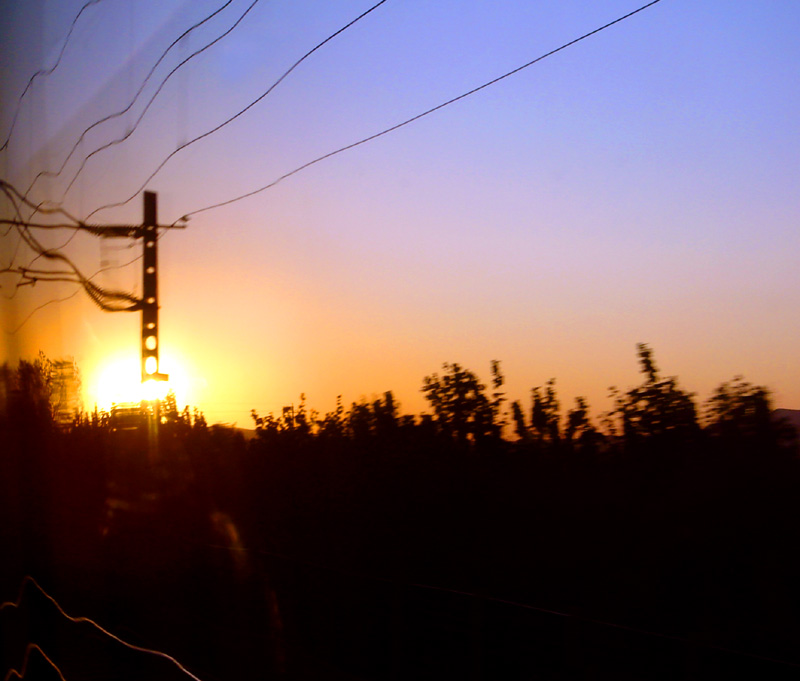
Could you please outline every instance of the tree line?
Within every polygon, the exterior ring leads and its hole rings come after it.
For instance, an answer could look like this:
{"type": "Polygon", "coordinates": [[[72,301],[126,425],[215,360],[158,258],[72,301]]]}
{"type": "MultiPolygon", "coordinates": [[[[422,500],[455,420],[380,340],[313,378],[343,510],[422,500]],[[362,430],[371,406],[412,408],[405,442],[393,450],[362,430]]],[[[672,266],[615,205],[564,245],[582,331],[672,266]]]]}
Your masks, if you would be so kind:
{"type": "Polygon", "coordinates": [[[580,396],[564,414],[557,394],[555,378],[531,390],[529,406],[516,399],[505,409],[508,399],[503,391],[505,381],[499,361],[492,361],[490,386],[482,382],[477,374],[457,363],[445,363],[440,371],[424,377],[421,388],[432,412],[419,415],[401,415],[392,391],[370,401],[362,399],[345,409],[339,396],[335,409],[323,415],[308,409],[303,394],[298,407],[286,407],[280,415],[251,413],[260,443],[272,445],[309,438],[362,442],[367,439],[385,442],[396,438],[434,441],[443,447],[478,453],[502,449],[535,453],[588,455],[715,446],[739,451],[756,448],[765,453],[791,453],[797,446],[796,434],[791,424],[775,418],[768,388],[750,383],[738,376],[718,386],[705,403],[699,405],[694,395],[681,387],[676,377],[661,375],[650,347],[641,343],[636,347],[642,377],[641,384],[624,391],[612,386],[613,407],[593,422],[587,400],[580,396]]]}
{"type": "MultiPolygon", "coordinates": [[[[593,420],[587,399],[577,396],[572,407],[563,412],[554,379],[531,389],[529,404],[508,400],[502,386],[506,383],[499,360],[490,362],[491,379],[488,387],[473,371],[457,363],[443,363],[442,370],[423,377],[421,389],[431,410],[420,415],[402,414],[392,390],[371,400],[363,399],[346,408],[338,395],[335,408],[324,415],[308,407],[303,393],[297,406],[284,407],[280,414],[251,412],[257,438],[249,445],[257,450],[296,446],[314,441],[331,446],[432,447],[442,450],[483,455],[501,451],[545,455],[617,455],[667,451],[682,452],[713,449],[739,453],[756,451],[762,456],[797,454],[797,433],[790,423],[775,417],[769,390],[738,377],[719,385],[703,404],[679,385],[677,377],[661,375],[650,346],[641,343],[636,346],[642,382],[626,390],[611,387],[612,407],[593,420]]],[[[111,429],[111,414],[106,410],[76,411],[65,418],[56,364],[40,353],[34,361],[20,360],[15,369],[4,363],[0,369],[0,390],[6,423],[48,429],[59,425],[62,431],[92,428],[102,430],[111,429]]],[[[157,405],[164,431],[174,439],[190,433],[202,433],[209,429],[203,412],[186,404],[181,410],[172,391],[157,405]]],[[[211,426],[216,438],[237,438],[235,431],[223,435],[228,428],[223,424],[211,426]]],[[[153,411],[153,402],[142,407],[153,411]]]]}

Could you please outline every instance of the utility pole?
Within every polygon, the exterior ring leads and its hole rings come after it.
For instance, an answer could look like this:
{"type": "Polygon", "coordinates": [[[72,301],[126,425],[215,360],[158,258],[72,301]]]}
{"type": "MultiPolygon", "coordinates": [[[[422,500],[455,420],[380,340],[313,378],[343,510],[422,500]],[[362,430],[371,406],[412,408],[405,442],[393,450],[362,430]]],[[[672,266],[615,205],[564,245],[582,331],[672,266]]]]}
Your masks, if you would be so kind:
{"type": "Polygon", "coordinates": [[[105,238],[119,237],[126,238],[141,238],[143,242],[143,256],[142,275],[143,291],[142,298],[137,307],[142,311],[140,340],[141,362],[141,377],[142,383],[149,381],[168,381],[168,374],[159,372],[158,283],[158,264],[157,253],[158,229],[184,228],[185,224],[157,225],[157,196],[155,192],[145,191],[143,198],[143,225],[95,225],[87,226],[91,232],[105,238]]]}
{"type": "MultiPolygon", "coordinates": [[[[158,282],[158,264],[157,253],[158,229],[183,228],[186,224],[178,224],[161,226],[157,225],[157,196],[155,192],[145,191],[143,197],[143,221],[141,225],[131,226],[89,226],[90,231],[103,237],[141,238],[143,242],[142,287],[142,298],[132,310],[141,309],[141,330],[139,339],[141,356],[141,383],[152,381],[168,381],[168,375],[159,371],[158,282]]],[[[160,420],[159,401],[155,400],[151,405],[148,420],[148,455],[152,465],[158,460],[159,443],[158,438],[158,428],[160,420]]]]}
{"type": "Polygon", "coordinates": [[[168,375],[159,372],[159,355],[157,263],[157,196],[154,192],[144,191],[144,218],[142,231],[143,245],[143,264],[142,277],[143,287],[141,329],[141,357],[142,383],[149,380],[168,381],[168,375]]]}

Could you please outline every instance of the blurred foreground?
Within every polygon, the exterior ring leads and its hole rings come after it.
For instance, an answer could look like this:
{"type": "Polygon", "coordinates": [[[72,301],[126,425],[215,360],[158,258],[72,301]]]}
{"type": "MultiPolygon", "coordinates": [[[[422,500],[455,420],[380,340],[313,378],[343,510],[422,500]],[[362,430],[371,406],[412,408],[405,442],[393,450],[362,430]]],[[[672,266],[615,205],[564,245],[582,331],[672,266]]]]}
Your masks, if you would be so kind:
{"type": "Polygon", "coordinates": [[[800,661],[798,524],[800,468],[791,429],[771,416],[765,391],[738,381],[717,392],[705,424],[698,423],[691,398],[671,379],[660,379],[649,352],[641,352],[643,384],[621,396],[606,428],[594,428],[579,405],[562,420],[552,384],[534,393],[530,417],[516,404],[511,411],[516,438],[503,437],[499,367],[492,395],[456,364],[424,380],[434,414],[426,418],[399,416],[391,395],[321,417],[299,408],[256,419],[256,435],[248,442],[237,430],[211,425],[168,400],[161,405],[158,429],[151,409],[85,416],[68,425],[56,423],[45,376],[35,363],[5,369],[0,476],[0,530],[4,556],[0,569],[3,674],[21,669],[30,643],[26,679],[83,678],[235,679],[259,676],[293,679],[481,678],[486,679],[617,679],[796,678],[800,661]],[[64,614],[89,618],[127,643],[174,657],[132,650],[85,622],[70,621],[64,614]]]}

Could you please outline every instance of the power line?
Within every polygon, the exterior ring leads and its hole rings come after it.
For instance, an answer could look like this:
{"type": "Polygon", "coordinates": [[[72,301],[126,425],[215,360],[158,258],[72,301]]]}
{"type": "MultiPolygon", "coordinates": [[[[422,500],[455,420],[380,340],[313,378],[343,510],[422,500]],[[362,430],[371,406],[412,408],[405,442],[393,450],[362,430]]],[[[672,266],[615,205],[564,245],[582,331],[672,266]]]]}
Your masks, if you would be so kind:
{"type": "MultiPolygon", "coordinates": [[[[7,269],[12,267],[15,260],[21,244],[23,240],[21,234],[17,241],[13,251],[7,267],[0,267],[0,273],[7,269]]],[[[9,232],[13,227],[13,225],[9,227],[9,232]]],[[[2,236],[7,236],[8,232],[2,236]]]]}
{"type": "MultiPolygon", "coordinates": [[[[95,149],[84,158],[63,193],[61,201],[70,190],[90,159],[97,154],[111,147],[122,143],[128,139],[138,127],[147,112],[170,78],[181,68],[192,59],[211,47],[233,31],[260,0],[254,0],[251,4],[233,25],[225,32],[203,47],[197,50],[171,70],[158,86],[135,122],[123,136],[106,143],[95,149]]],[[[233,1],[229,1],[213,13],[187,30],[170,45],[151,69],[131,101],[124,109],[109,115],[95,122],[84,131],[74,145],[57,172],[42,171],[36,176],[26,192],[26,197],[41,176],[56,177],[61,174],[69,160],[87,134],[94,128],[107,121],[125,114],[133,105],[140,95],[149,79],[171,48],[189,33],[212,18],[233,1]]]]}
{"type": "MultiPolygon", "coordinates": [[[[404,127],[448,106],[479,92],[519,72],[639,13],[662,1],[652,0],[652,1],[608,23],[562,45],[510,71],[466,92],[412,117],[379,132],[320,156],[280,176],[271,182],[259,188],[227,200],[185,213],[181,219],[185,219],[196,214],[228,205],[250,197],[272,188],[284,180],[318,163],[367,143],[404,127]]],[[[106,208],[126,205],[135,195],[122,202],[104,206],[93,211],[89,216],[106,208]]],[[[148,177],[148,182],[178,150],[175,151],[148,177]]]]}
{"type": "Polygon", "coordinates": [[[39,204],[35,204],[31,201],[12,184],[0,178],[0,188],[10,199],[12,194],[23,204],[33,209],[33,216],[37,213],[48,214],[61,214],[68,220],[72,221],[75,226],[81,226],[83,222],[71,214],[60,206],[50,207],[43,207],[43,201],[39,204]]]}
{"type": "MultiPolygon", "coordinates": [[[[20,331],[27,322],[38,312],[42,309],[52,304],[57,303],[64,302],[75,297],[83,289],[82,287],[77,289],[72,293],[62,298],[55,298],[47,301],[39,305],[30,312],[17,327],[11,330],[4,329],[4,332],[9,335],[13,335],[20,331]]],[[[140,254],[131,260],[121,265],[117,265],[100,268],[87,278],[90,281],[103,272],[115,269],[121,269],[130,265],[144,257],[140,254]]],[[[15,297],[20,285],[17,285],[12,296],[3,296],[9,300],[15,297]]]]}
{"type": "MultiPolygon", "coordinates": [[[[141,300],[126,292],[105,290],[91,281],[99,274],[106,271],[125,268],[141,259],[141,254],[124,263],[102,267],[89,277],[84,277],[71,261],[60,253],[75,237],[81,231],[90,233],[97,236],[104,236],[110,232],[107,226],[88,225],[84,223],[75,224],[53,223],[36,223],[24,220],[13,191],[19,197],[19,192],[11,185],[0,180],[0,190],[8,199],[17,215],[15,219],[1,218],[0,224],[9,224],[4,237],[15,227],[20,236],[9,264],[0,269],[0,274],[20,274],[20,279],[10,296],[3,295],[4,299],[11,300],[16,296],[22,286],[33,285],[38,281],[57,281],[80,284],[98,306],[107,311],[138,311],[141,300]],[[45,249],[31,233],[30,228],[54,230],[55,229],[72,229],[73,232],[65,242],[56,248],[45,249]],[[41,257],[65,260],[73,270],[33,270],[32,265],[41,257]],[[22,241],[37,255],[26,265],[14,268],[14,261],[22,241]],[[118,301],[126,301],[134,304],[122,306],[108,302],[108,298],[118,301]]],[[[66,297],[53,299],[38,306],[12,331],[4,330],[10,334],[16,333],[39,310],[55,302],[62,302],[75,296],[77,291],[66,297]]],[[[112,228],[119,234],[137,231],[141,225],[117,225],[112,228]]],[[[31,202],[26,200],[27,206],[34,206],[31,202]]],[[[163,231],[156,239],[164,237],[163,231]]]]}
{"type": "MultiPolygon", "coordinates": [[[[286,179],[322,161],[388,134],[495,84],[577,43],[629,18],[661,1],[652,1],[622,16],[477,87],[386,129],[316,158],[282,175],[268,184],[239,196],[186,213],[183,218],[234,203],[269,189],[286,179]]],[[[259,97],[226,121],[179,147],[168,155],[133,195],[119,203],[104,205],[88,214],[87,219],[103,209],[124,205],[135,197],[172,157],[188,146],[216,132],[242,115],[265,97],[308,57],[338,35],[383,4],[386,0],[380,1],[310,50],[297,61],[259,97]]],[[[38,254],[34,261],[40,257],[62,260],[70,266],[93,301],[103,309],[115,311],[137,309],[131,306],[120,308],[122,300],[133,302],[131,295],[120,292],[107,292],[93,284],[81,274],[68,258],[57,252],[44,250],[29,233],[23,237],[29,246],[38,254]],[[115,302],[107,302],[103,297],[108,297],[115,302]]],[[[9,184],[0,180],[0,187],[13,202],[9,189],[25,204],[36,209],[34,205],[9,184]]],[[[58,207],[40,210],[45,213],[61,213],[76,223],[76,233],[86,225],[58,207]]],[[[21,235],[25,235],[25,227],[19,227],[21,235]]],[[[19,272],[30,281],[32,276],[19,272]]]]}
{"type": "MultiPolygon", "coordinates": [[[[66,165],[85,137],[91,130],[108,121],[121,116],[128,112],[141,94],[147,83],[157,68],[174,46],[195,29],[201,26],[225,9],[233,0],[228,1],[211,14],[187,29],[164,50],[152,67],[144,79],[136,93],[125,108],[102,118],[88,126],[81,134],[57,171],[40,171],[33,180],[24,195],[29,195],[37,181],[42,177],[58,177],[63,171],[66,165]]],[[[166,81],[185,61],[172,71],[162,82],[153,98],[158,94],[166,81]]],[[[152,98],[147,106],[152,103],[152,98]]],[[[133,129],[138,125],[138,120],[133,129]]]]}
{"type": "Polygon", "coordinates": [[[388,0],[381,0],[319,43],[300,58],[275,81],[268,89],[242,109],[222,123],[187,142],[180,145],[166,157],[131,196],[125,200],[117,203],[107,204],[96,209],[86,216],[86,220],[102,210],[125,205],[135,198],[160,171],[172,157],[191,145],[217,132],[241,116],[266,97],[305,60],[322,47],[382,5],[388,0]]]}
{"type": "MultiPolygon", "coordinates": [[[[3,238],[15,227],[30,248],[38,254],[29,264],[30,267],[43,253],[28,242],[23,233],[26,232],[33,238],[28,228],[60,229],[65,228],[71,228],[75,230],[65,242],[51,251],[59,251],[68,245],[75,237],[79,231],[86,231],[97,234],[96,229],[84,223],[62,208],[58,207],[52,208],[43,208],[44,201],[35,205],[12,184],[0,179],[0,189],[10,202],[17,216],[17,219],[0,219],[0,224],[9,224],[9,229],[3,234],[3,238]],[[57,224],[34,223],[23,219],[20,209],[20,202],[33,210],[31,217],[37,213],[50,214],[61,214],[75,224],[70,225],[61,223],[57,224]]],[[[19,243],[8,266],[1,271],[9,271],[12,266],[18,250],[19,243]]]]}
{"type": "Polygon", "coordinates": [[[82,290],[78,288],[73,293],[62,298],[57,298],[49,300],[42,304],[36,307],[26,316],[24,320],[13,329],[11,330],[4,329],[4,332],[9,335],[14,335],[20,331],[37,312],[51,304],[64,302],[74,297],[82,290]]]}
{"type": "MultiPolygon", "coordinates": [[[[27,221],[21,222],[17,220],[4,218],[0,218],[0,224],[4,224],[12,226],[22,224],[27,227],[41,229],[81,229],[81,226],[73,224],[57,223],[38,223],[27,221]]],[[[90,230],[91,229],[91,225],[86,225],[85,227],[90,230]]]]}
{"type": "Polygon", "coordinates": [[[41,69],[35,72],[30,78],[24,90],[18,99],[8,134],[4,142],[0,147],[0,151],[6,150],[16,124],[21,107],[22,101],[36,79],[41,76],[48,76],[54,72],[60,63],[75,27],[80,17],[87,8],[102,1],[103,0],[88,0],[81,8],[73,20],[56,61],[52,67],[48,69],[41,69]]]}
{"type": "MultiPolygon", "coordinates": [[[[0,274],[13,272],[13,266],[20,246],[23,241],[35,252],[40,253],[37,249],[38,242],[32,244],[31,239],[35,242],[23,219],[19,204],[10,191],[0,182],[0,190],[6,197],[10,203],[17,218],[8,221],[12,222],[3,237],[7,236],[10,231],[15,228],[20,237],[18,241],[8,265],[0,270],[0,274]]],[[[12,296],[5,298],[10,299],[14,297],[19,288],[20,283],[18,283],[12,296]]],[[[31,265],[40,256],[38,255],[28,264],[31,265]]]]}
{"type": "MultiPolygon", "coordinates": [[[[23,221],[19,207],[11,190],[11,185],[0,180],[0,189],[10,201],[19,219],[15,225],[23,241],[36,254],[27,267],[13,268],[13,261],[1,272],[20,275],[20,279],[17,283],[16,290],[25,285],[34,285],[38,281],[59,281],[71,283],[79,283],[87,294],[98,307],[108,312],[136,311],[141,309],[142,301],[132,294],[122,291],[108,290],[96,284],[89,278],[85,277],[74,263],[58,249],[47,249],[37,240],[23,221]],[[64,262],[70,270],[32,270],[31,266],[40,258],[64,262]]],[[[34,312],[50,303],[49,302],[37,308],[34,312]]],[[[71,238],[80,230],[80,224],[71,238]]],[[[23,325],[29,319],[30,315],[23,321],[23,325]]],[[[15,333],[21,326],[10,333],[15,333]]]]}

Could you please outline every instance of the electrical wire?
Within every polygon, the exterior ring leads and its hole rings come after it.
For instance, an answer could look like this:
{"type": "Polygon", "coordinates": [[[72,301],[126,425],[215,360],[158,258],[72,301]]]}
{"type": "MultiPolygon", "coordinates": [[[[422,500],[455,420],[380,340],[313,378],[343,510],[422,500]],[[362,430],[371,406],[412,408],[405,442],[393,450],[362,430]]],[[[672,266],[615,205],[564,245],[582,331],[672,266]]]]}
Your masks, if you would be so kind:
{"type": "MultiPolygon", "coordinates": [[[[74,239],[78,232],[83,231],[98,235],[102,235],[102,230],[90,225],[87,225],[60,207],[48,208],[42,208],[44,202],[35,205],[15,187],[6,181],[0,180],[0,189],[13,205],[17,215],[17,219],[0,219],[0,224],[10,224],[8,230],[3,234],[4,238],[16,226],[18,231],[29,228],[54,229],[74,229],[73,233],[68,237],[66,241],[50,251],[58,251],[64,248],[74,239]],[[59,213],[73,221],[72,225],[60,223],[51,224],[30,222],[30,218],[26,221],[22,217],[18,201],[32,209],[31,217],[37,213],[50,214],[55,214],[59,213]]],[[[29,266],[43,255],[37,250],[38,255],[30,262],[29,266]]],[[[8,267],[12,266],[18,249],[16,249],[13,257],[8,267]]]]}
{"type": "MultiPolygon", "coordinates": [[[[647,9],[661,0],[652,1],[622,16],[485,83],[386,129],[316,158],[280,176],[268,184],[239,196],[186,213],[174,225],[190,216],[237,202],[271,188],[286,179],[318,163],[395,131],[446,107],[481,91],[519,72],[647,9]]],[[[164,166],[174,156],[188,146],[216,132],[242,115],[274,90],[297,66],[328,42],[387,1],[380,1],[310,50],[296,62],[258,98],[223,123],[182,145],[168,155],[150,175],[140,188],[125,201],[102,206],[89,213],[86,219],[105,209],[124,205],[131,201],[164,166]]],[[[125,301],[132,303],[135,299],[129,294],[122,292],[106,292],[94,285],[80,273],[71,261],[60,253],[43,249],[29,233],[26,237],[24,229],[20,232],[39,257],[62,260],[72,268],[89,296],[102,309],[113,311],[126,311],[139,309],[137,302],[133,306],[121,307],[122,302],[108,302],[104,297],[117,301],[125,301]]],[[[8,196],[8,188],[25,204],[36,209],[34,205],[9,184],[0,179],[0,186],[8,196]]],[[[59,212],[76,223],[77,231],[86,224],[60,208],[41,209],[45,213],[59,212]]]]}
{"type": "MultiPolygon", "coordinates": [[[[122,116],[130,110],[141,94],[157,68],[172,49],[177,44],[190,33],[207,22],[231,4],[232,0],[228,1],[211,14],[186,30],[168,46],[149,71],[134,96],[127,105],[121,110],[108,115],[93,123],[83,131],[62,163],[58,171],[41,171],[36,175],[24,195],[28,196],[39,179],[43,177],[55,178],[61,175],[67,164],[90,131],[106,122],[122,116]]],[[[192,59],[226,36],[236,27],[259,0],[255,0],[234,25],[223,34],[179,63],[161,82],[133,125],[124,136],[107,143],[91,152],[84,158],[79,167],[63,194],[62,199],[69,191],[91,157],[107,148],[123,142],[131,136],[156,98],[172,75],[192,59]]]]}
{"type": "Polygon", "coordinates": [[[130,311],[137,311],[141,309],[141,299],[125,291],[108,290],[95,284],[90,278],[85,277],[74,263],[58,249],[47,249],[37,240],[23,221],[19,207],[7,183],[0,182],[0,189],[11,202],[20,221],[15,225],[22,239],[31,251],[37,254],[27,267],[13,268],[13,261],[2,273],[19,274],[20,279],[17,283],[15,293],[6,298],[13,298],[21,286],[34,285],[38,281],[59,281],[79,284],[96,305],[105,311],[113,312],[130,311]],[[69,271],[57,270],[32,270],[30,266],[40,258],[63,262],[69,267],[69,271]]]}
{"type": "MultiPolygon", "coordinates": [[[[27,228],[23,219],[19,204],[10,191],[0,183],[0,190],[7,198],[17,218],[8,221],[11,223],[6,233],[2,236],[7,236],[10,231],[15,228],[19,236],[18,240],[11,258],[8,265],[0,270],[0,274],[10,273],[13,272],[13,265],[20,247],[23,241],[36,252],[35,247],[31,247],[26,236],[26,232],[27,228]]],[[[16,294],[19,288],[20,284],[18,283],[12,296],[3,296],[7,299],[12,299],[16,294]]],[[[28,265],[33,264],[38,256],[28,265]]],[[[30,234],[28,230],[27,234],[30,234]]]]}
{"type": "MultiPolygon", "coordinates": [[[[5,218],[0,218],[0,224],[10,225],[11,229],[15,225],[22,224],[30,228],[54,230],[52,229],[72,229],[81,228],[75,224],[55,223],[36,223],[28,221],[21,223],[17,220],[5,218]]],[[[90,225],[85,225],[86,230],[91,230],[92,226],[90,225]]],[[[7,231],[3,236],[4,236],[9,232],[7,231]]]]}
{"type": "Polygon", "coordinates": [[[43,258],[50,260],[55,260],[65,263],[71,270],[69,277],[65,277],[58,271],[48,271],[54,276],[44,276],[35,273],[40,271],[27,268],[20,268],[12,272],[19,274],[23,281],[16,286],[33,284],[40,280],[49,281],[65,281],[71,283],[79,283],[96,305],[105,311],[113,312],[132,311],[137,311],[141,309],[141,299],[125,291],[109,290],[99,286],[83,275],[76,265],[66,256],[60,252],[43,248],[33,236],[22,231],[23,237],[28,245],[43,258]]]}
{"type": "Polygon", "coordinates": [[[14,335],[20,331],[23,327],[37,312],[51,304],[63,302],[75,297],[82,289],[78,288],[73,293],[62,298],[51,299],[36,307],[26,316],[24,320],[13,329],[11,330],[4,329],[4,332],[9,335],[14,335]]]}
{"type": "Polygon", "coordinates": [[[36,79],[41,76],[48,76],[52,74],[59,65],[64,54],[74,29],[79,19],[85,10],[91,6],[97,4],[103,0],[88,0],[81,8],[73,20],[56,61],[52,67],[48,69],[41,69],[35,72],[30,78],[24,90],[18,99],[8,134],[0,149],[1,152],[7,149],[16,124],[21,107],[22,101],[36,79]]]}
{"type": "MultiPolygon", "coordinates": [[[[16,215],[16,219],[8,220],[11,224],[4,236],[6,236],[11,229],[16,228],[22,240],[35,252],[39,254],[34,259],[29,265],[41,256],[41,247],[32,235],[25,220],[23,219],[19,204],[13,193],[9,190],[10,185],[5,186],[0,180],[0,190],[6,197],[9,201],[16,215]]],[[[19,244],[8,266],[0,270],[0,274],[10,271],[13,266],[19,244]]]]}
{"type": "MultiPolygon", "coordinates": [[[[15,260],[19,251],[20,246],[23,240],[21,235],[20,235],[13,250],[8,266],[4,267],[0,267],[0,274],[4,273],[8,269],[12,267],[15,260]]],[[[9,227],[9,230],[13,228],[13,225],[9,227]]]]}
{"type": "MultiPolygon", "coordinates": [[[[64,302],[73,298],[83,289],[79,288],[63,298],[57,298],[49,300],[33,309],[18,326],[11,330],[4,329],[4,332],[9,335],[13,335],[20,331],[21,329],[37,312],[51,304],[64,302]]],[[[86,279],[90,281],[103,272],[115,269],[121,269],[128,266],[144,257],[140,254],[131,260],[121,265],[108,266],[99,269],[86,279]]],[[[14,297],[20,286],[16,286],[13,296],[3,296],[9,300],[14,297]]]]}
{"type": "MultiPolygon", "coordinates": [[[[467,98],[558,53],[627,19],[659,3],[661,0],[652,1],[618,18],[562,45],[508,72],[412,117],[390,127],[318,157],[280,176],[271,182],[261,187],[233,198],[200,208],[184,214],[182,220],[194,215],[228,205],[250,197],[272,188],[284,180],[307,169],[316,164],[389,134],[457,102],[467,98]]],[[[132,200],[133,196],[123,202],[104,206],[90,213],[90,216],[103,209],[123,205],[132,200]]],[[[147,183],[160,170],[169,158],[177,152],[173,152],[148,178],[147,183]]],[[[137,192],[144,188],[144,184],[137,192]]]]}
{"type": "Polygon", "coordinates": [[[130,197],[123,201],[117,203],[107,204],[96,209],[86,216],[86,220],[102,210],[125,205],[135,198],[160,171],[166,165],[169,160],[186,148],[207,137],[217,132],[237,119],[266,97],[303,62],[326,44],[338,36],[385,3],[388,0],[381,0],[319,43],[301,57],[258,97],[225,121],[196,137],[180,145],[165,158],[130,197]]]}
{"type": "Polygon", "coordinates": [[[60,206],[48,207],[43,207],[43,202],[37,205],[31,201],[12,184],[0,178],[0,190],[10,197],[12,193],[20,202],[28,207],[33,209],[33,214],[41,213],[44,214],[61,214],[68,220],[72,221],[77,226],[82,226],[83,222],[71,214],[60,206]]]}

